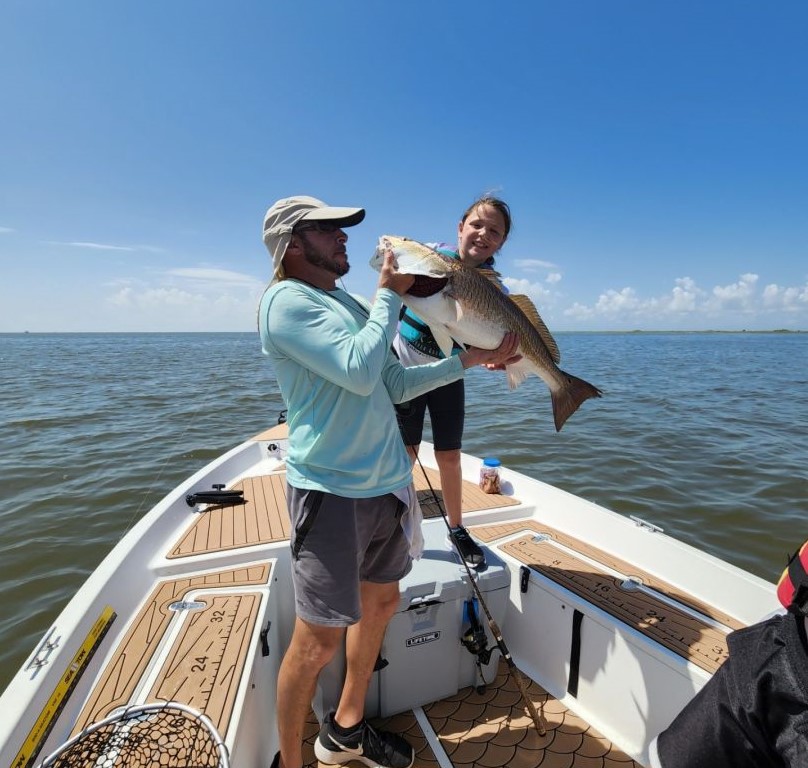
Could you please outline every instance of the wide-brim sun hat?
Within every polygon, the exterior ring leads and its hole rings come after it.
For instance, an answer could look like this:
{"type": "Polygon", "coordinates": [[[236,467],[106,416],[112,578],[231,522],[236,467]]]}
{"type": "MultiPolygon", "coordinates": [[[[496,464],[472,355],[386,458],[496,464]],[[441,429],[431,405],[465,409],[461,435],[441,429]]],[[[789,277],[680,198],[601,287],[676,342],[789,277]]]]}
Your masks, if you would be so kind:
{"type": "Polygon", "coordinates": [[[265,213],[263,228],[263,241],[271,256],[273,264],[272,283],[278,281],[283,258],[291,238],[293,229],[300,221],[327,221],[338,224],[340,228],[353,226],[360,223],[365,218],[365,209],[359,208],[330,206],[318,199],[308,196],[295,196],[278,200],[265,213]]]}

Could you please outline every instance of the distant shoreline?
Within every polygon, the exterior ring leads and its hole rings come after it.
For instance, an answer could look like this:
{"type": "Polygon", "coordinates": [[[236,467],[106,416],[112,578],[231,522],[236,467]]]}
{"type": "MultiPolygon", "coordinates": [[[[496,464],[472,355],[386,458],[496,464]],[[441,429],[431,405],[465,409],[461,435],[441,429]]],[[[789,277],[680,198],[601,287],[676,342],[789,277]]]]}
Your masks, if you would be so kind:
{"type": "Polygon", "coordinates": [[[594,333],[615,333],[638,334],[800,334],[807,333],[808,331],[804,330],[779,329],[763,330],[750,330],[746,329],[738,330],[722,330],[713,329],[709,330],[686,330],[664,331],[646,331],[642,330],[622,331],[584,331],[594,333]]]}
{"type": "MultiPolygon", "coordinates": [[[[719,330],[715,329],[695,330],[580,330],[554,331],[555,335],[570,334],[646,335],[694,335],[705,334],[750,335],[772,334],[783,335],[798,335],[808,333],[808,329],[786,329],[752,330],[747,329],[737,330],[719,330]]],[[[58,336],[101,335],[159,335],[163,334],[182,335],[197,335],[220,334],[242,335],[251,334],[257,335],[257,331],[178,331],[166,330],[164,331],[0,331],[0,336],[15,336],[30,335],[43,336],[47,335],[58,336]]]]}

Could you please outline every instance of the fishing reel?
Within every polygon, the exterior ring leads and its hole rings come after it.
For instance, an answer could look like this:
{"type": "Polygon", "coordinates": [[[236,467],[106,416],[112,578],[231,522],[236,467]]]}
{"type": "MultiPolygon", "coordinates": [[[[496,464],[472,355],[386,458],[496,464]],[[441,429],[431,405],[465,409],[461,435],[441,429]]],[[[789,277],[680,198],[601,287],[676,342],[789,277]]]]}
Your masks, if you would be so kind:
{"type": "Polygon", "coordinates": [[[464,605],[464,613],[468,626],[460,638],[462,645],[473,655],[477,657],[478,665],[488,665],[493,649],[489,648],[485,629],[479,620],[476,609],[476,600],[467,600],[464,605]]]}

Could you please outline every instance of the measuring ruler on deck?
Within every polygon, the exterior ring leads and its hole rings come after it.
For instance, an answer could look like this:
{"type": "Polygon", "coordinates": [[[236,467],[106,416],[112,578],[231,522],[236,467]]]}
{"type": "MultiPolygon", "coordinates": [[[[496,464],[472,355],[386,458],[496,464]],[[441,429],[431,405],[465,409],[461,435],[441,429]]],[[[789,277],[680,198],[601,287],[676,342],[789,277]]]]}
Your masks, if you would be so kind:
{"type": "Polygon", "coordinates": [[[75,687],[116,616],[115,612],[111,606],[106,606],[92,627],[60,679],[13,762],[10,768],[28,768],[33,762],[75,687]]]}
{"type": "Polygon", "coordinates": [[[183,624],[163,663],[159,679],[152,685],[149,700],[169,700],[180,701],[206,714],[213,721],[220,733],[226,733],[233,707],[235,695],[250,650],[244,646],[250,643],[259,612],[262,594],[256,592],[232,593],[223,594],[209,593],[194,595],[192,605],[205,604],[204,610],[190,610],[183,618],[183,624]]]}

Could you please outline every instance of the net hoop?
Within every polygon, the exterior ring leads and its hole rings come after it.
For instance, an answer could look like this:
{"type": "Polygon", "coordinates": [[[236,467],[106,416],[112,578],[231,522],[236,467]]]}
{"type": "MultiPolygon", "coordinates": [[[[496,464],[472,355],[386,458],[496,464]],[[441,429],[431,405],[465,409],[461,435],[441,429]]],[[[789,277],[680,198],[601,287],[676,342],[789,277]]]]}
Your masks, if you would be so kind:
{"type": "Polygon", "coordinates": [[[120,708],[103,719],[91,724],[59,747],[36,766],[40,768],[102,768],[106,765],[122,768],[128,766],[143,768],[230,768],[229,752],[213,722],[204,714],[180,702],[161,702],[120,708]]]}

